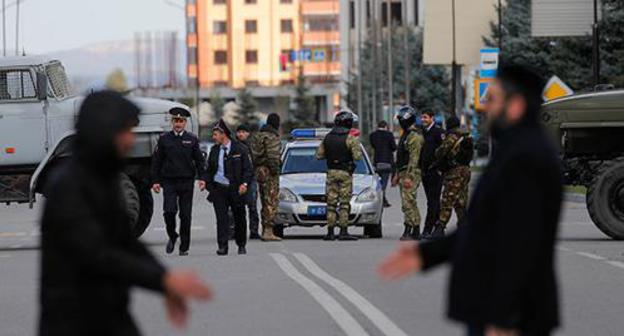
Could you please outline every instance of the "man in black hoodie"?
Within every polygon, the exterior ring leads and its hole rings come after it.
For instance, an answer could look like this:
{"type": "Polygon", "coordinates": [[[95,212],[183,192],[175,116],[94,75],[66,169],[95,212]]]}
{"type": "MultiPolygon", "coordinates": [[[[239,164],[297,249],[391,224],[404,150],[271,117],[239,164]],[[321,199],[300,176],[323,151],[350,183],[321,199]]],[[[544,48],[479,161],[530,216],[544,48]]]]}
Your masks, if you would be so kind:
{"type": "Polygon", "coordinates": [[[538,73],[522,66],[507,66],[501,68],[494,83],[488,90],[487,111],[492,135],[499,144],[477,185],[462,225],[455,232],[440,240],[421,244],[406,244],[382,264],[379,270],[382,276],[389,279],[398,279],[420,270],[427,270],[448,261],[452,267],[448,308],[448,316],[467,325],[470,335],[548,335],[559,325],[559,307],[554,262],[554,250],[562,197],[562,175],[554,144],[539,122],[539,117],[544,81],[538,73]]]}
{"type": "Polygon", "coordinates": [[[119,335],[132,336],[140,334],[129,312],[129,288],[135,285],[161,293],[167,297],[166,304],[171,322],[178,326],[184,325],[187,311],[186,298],[208,299],[212,293],[193,273],[168,271],[132,234],[120,187],[123,159],[133,146],[135,136],[131,129],[138,124],[139,109],[116,92],[99,92],[86,98],[81,108],[76,125],[74,157],[52,172],[48,196],[41,222],[41,271],[39,336],[119,335]]]}

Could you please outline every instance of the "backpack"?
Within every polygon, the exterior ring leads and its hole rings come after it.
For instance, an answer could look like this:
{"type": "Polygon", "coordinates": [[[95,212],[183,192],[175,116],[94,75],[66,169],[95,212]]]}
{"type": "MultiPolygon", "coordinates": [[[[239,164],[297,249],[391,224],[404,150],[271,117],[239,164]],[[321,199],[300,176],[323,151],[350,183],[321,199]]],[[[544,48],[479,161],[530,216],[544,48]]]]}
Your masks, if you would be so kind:
{"type": "Polygon", "coordinates": [[[465,166],[470,165],[473,159],[474,155],[474,145],[472,137],[468,135],[466,135],[459,138],[457,142],[454,146],[452,152],[453,156],[453,160],[455,164],[461,166],[465,166]]]}

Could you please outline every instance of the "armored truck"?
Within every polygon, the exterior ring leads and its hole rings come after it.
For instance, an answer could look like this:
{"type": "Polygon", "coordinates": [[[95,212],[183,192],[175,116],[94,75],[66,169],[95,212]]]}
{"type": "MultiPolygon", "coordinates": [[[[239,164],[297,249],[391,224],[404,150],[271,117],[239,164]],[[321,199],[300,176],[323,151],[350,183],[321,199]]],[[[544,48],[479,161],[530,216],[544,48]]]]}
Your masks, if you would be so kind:
{"type": "MultiPolygon", "coordinates": [[[[0,59],[0,203],[28,203],[32,206],[37,194],[42,194],[45,198],[47,178],[51,169],[72,155],[72,143],[74,136],[74,123],[83,98],[73,93],[63,65],[60,61],[46,57],[30,56],[5,58],[0,59]]],[[[140,236],[148,226],[153,212],[153,201],[150,189],[149,172],[151,157],[158,138],[170,124],[168,111],[174,107],[186,107],[178,103],[162,100],[130,97],[128,98],[141,108],[140,123],[134,130],[136,134],[136,144],[131,152],[128,164],[120,179],[129,214],[132,219],[135,235],[140,236]]],[[[189,131],[197,132],[197,117],[192,117],[188,125],[189,131]]]]}
{"type": "Polygon", "coordinates": [[[624,239],[624,90],[606,91],[575,95],[554,100],[543,105],[542,120],[558,143],[564,171],[565,183],[569,185],[585,186],[587,188],[586,201],[589,215],[598,228],[607,235],[618,240],[624,239]]]}

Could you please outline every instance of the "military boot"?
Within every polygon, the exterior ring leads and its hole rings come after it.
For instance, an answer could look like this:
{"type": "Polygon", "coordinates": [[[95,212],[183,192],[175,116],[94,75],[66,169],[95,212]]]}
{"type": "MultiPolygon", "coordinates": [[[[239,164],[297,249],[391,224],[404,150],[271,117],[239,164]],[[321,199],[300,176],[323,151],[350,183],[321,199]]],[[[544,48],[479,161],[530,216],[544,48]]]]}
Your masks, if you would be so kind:
{"type": "Polygon", "coordinates": [[[355,236],[350,235],[348,232],[348,227],[341,227],[340,230],[339,237],[338,235],[338,240],[343,241],[355,241],[359,239],[355,236]]]}
{"type": "Polygon", "coordinates": [[[334,227],[328,225],[327,228],[327,235],[323,237],[323,240],[328,241],[332,241],[336,239],[334,232],[334,227]]]}
{"type": "Polygon", "coordinates": [[[429,224],[425,224],[421,237],[423,238],[421,239],[428,239],[428,238],[431,234],[433,230],[434,226],[434,225],[429,224]]]}
{"type": "Polygon", "coordinates": [[[413,239],[411,237],[411,227],[406,225],[405,226],[404,231],[400,239],[401,241],[405,241],[413,239]]]}
{"type": "Polygon", "coordinates": [[[411,238],[412,240],[416,240],[416,241],[420,240],[420,227],[419,225],[412,227],[411,238]]]}
{"type": "Polygon", "coordinates": [[[263,234],[261,238],[263,242],[269,242],[273,241],[273,242],[277,241],[281,241],[282,239],[274,235],[273,228],[274,227],[265,227],[263,231],[263,234]]]}
{"type": "Polygon", "coordinates": [[[428,239],[433,240],[437,240],[441,239],[445,237],[445,226],[439,223],[435,225],[435,226],[432,233],[431,234],[428,238],[428,239]]]}

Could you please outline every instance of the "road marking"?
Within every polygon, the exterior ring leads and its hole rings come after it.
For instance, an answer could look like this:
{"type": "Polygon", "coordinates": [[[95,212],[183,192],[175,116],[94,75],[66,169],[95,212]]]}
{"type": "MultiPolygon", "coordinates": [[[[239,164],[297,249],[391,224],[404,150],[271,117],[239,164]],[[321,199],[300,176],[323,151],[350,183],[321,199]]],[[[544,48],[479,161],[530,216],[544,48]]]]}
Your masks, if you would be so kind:
{"type": "Polygon", "coordinates": [[[568,248],[564,247],[557,247],[558,250],[565,252],[572,252],[572,250],[568,248]]]}
{"type": "Polygon", "coordinates": [[[16,244],[9,247],[12,249],[18,249],[22,247],[24,245],[20,244],[16,244]]]}
{"type": "Polygon", "coordinates": [[[623,269],[624,269],[624,262],[616,261],[607,261],[607,262],[609,265],[623,269]]]}
{"type": "Polygon", "coordinates": [[[315,276],[335,289],[363,313],[380,331],[386,335],[407,336],[408,334],[402,330],[381,311],[351,287],[344,282],[332,276],[326,272],[320,267],[310,258],[306,255],[302,253],[294,253],[295,258],[299,260],[308,271],[315,276]]]}
{"type": "Polygon", "coordinates": [[[329,315],[348,336],[352,336],[369,335],[350,313],[343,307],[328,293],[321,287],[313,281],[302,274],[295,267],[284,255],[276,253],[271,253],[270,255],[285,274],[302,287],[318,302],[329,315]]]}
{"type": "Polygon", "coordinates": [[[598,260],[602,261],[607,259],[603,257],[592,253],[582,252],[574,252],[578,255],[583,256],[594,260],[598,260]]]}
{"type": "Polygon", "coordinates": [[[562,247],[558,247],[559,250],[573,253],[580,256],[586,257],[593,260],[599,261],[608,265],[622,269],[624,269],[624,262],[618,261],[609,260],[608,258],[595,254],[586,252],[578,251],[562,247]]]}

